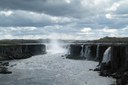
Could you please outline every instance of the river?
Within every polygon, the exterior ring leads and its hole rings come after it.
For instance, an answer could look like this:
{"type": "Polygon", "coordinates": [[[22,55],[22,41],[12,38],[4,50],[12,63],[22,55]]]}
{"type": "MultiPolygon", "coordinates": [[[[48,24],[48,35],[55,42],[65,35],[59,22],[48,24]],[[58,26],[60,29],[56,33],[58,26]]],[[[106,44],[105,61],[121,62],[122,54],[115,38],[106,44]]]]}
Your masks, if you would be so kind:
{"type": "Polygon", "coordinates": [[[110,85],[115,82],[115,80],[111,78],[107,77],[102,77],[98,75],[98,72],[93,71],[89,71],[89,69],[94,69],[98,63],[98,62],[82,60],[73,60],[67,59],[61,55],[63,55],[63,53],[59,53],[51,54],[53,53],[48,53],[44,55],[42,55],[32,56],[31,58],[19,60],[15,60],[9,61],[10,65],[16,65],[12,67],[8,67],[10,68],[8,69],[12,71],[12,74],[0,74],[0,85],[110,85]]]}

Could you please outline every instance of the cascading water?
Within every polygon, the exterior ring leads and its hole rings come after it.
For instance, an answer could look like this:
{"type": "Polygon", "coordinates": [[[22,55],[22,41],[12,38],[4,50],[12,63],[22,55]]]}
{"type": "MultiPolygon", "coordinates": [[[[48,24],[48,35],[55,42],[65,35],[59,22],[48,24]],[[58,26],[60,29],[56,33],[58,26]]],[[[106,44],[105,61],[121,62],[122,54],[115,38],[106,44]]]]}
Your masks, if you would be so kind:
{"type": "Polygon", "coordinates": [[[96,60],[99,59],[99,49],[100,45],[98,43],[96,51],[96,60]]]}
{"type": "Polygon", "coordinates": [[[47,53],[53,54],[62,53],[66,53],[67,51],[68,50],[64,47],[67,46],[62,42],[61,42],[58,40],[53,39],[51,40],[50,41],[48,45],[47,43],[47,53]]]}
{"type": "Polygon", "coordinates": [[[70,45],[67,45],[66,47],[67,51],[66,55],[70,55],[70,45]]]}
{"type": "Polygon", "coordinates": [[[108,47],[105,51],[103,56],[102,63],[109,63],[107,62],[111,61],[111,47],[108,47]]]}
{"type": "Polygon", "coordinates": [[[84,57],[84,45],[82,45],[81,54],[80,52],[81,55],[79,56],[84,57]]]}
{"type": "Polygon", "coordinates": [[[91,57],[91,51],[90,46],[86,45],[88,46],[85,46],[85,54],[84,55],[86,59],[90,59],[91,57]]]}

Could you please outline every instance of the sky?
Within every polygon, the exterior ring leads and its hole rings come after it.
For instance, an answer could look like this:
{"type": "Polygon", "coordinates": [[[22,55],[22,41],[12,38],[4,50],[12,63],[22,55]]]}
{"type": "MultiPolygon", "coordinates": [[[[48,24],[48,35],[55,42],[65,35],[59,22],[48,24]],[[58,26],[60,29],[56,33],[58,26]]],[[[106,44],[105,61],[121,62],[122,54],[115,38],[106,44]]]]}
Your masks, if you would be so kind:
{"type": "Polygon", "coordinates": [[[45,39],[49,38],[56,39],[66,39],[83,40],[87,40],[98,39],[106,36],[113,37],[128,37],[128,0],[0,0],[0,39],[45,39]]]}

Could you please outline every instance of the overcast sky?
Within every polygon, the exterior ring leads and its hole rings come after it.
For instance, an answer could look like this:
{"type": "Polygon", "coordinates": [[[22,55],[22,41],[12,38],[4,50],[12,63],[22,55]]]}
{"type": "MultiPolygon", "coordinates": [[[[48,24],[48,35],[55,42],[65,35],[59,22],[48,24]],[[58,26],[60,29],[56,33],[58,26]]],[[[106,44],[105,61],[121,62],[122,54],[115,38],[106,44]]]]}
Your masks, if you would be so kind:
{"type": "Polygon", "coordinates": [[[38,39],[38,38],[42,39],[47,38],[68,39],[96,39],[107,36],[114,37],[128,37],[128,0],[0,0],[0,39],[17,39],[21,38],[28,39],[38,39]]]}

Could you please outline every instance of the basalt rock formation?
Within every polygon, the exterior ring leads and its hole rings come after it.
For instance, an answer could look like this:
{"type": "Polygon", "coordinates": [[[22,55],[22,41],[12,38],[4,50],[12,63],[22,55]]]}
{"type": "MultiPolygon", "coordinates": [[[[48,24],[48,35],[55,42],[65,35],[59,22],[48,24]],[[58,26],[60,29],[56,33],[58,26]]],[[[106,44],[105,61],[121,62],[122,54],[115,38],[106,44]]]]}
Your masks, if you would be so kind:
{"type": "Polygon", "coordinates": [[[46,48],[45,45],[41,44],[1,44],[0,47],[0,60],[13,59],[21,59],[30,57],[34,55],[43,54],[46,52],[46,48]]]}
{"type": "Polygon", "coordinates": [[[127,43],[123,44],[119,43],[120,44],[113,43],[115,44],[111,43],[100,44],[98,43],[88,44],[84,43],[86,44],[74,44],[70,45],[70,50],[69,54],[70,53],[68,57],[75,59],[81,59],[81,58],[85,59],[85,58],[89,60],[95,60],[99,62],[98,68],[94,69],[100,71],[100,75],[103,76],[111,76],[117,79],[117,85],[126,85],[128,82],[128,45],[127,43]]]}
{"type": "Polygon", "coordinates": [[[76,59],[81,59],[82,58],[81,55],[82,46],[80,45],[78,45],[74,44],[76,45],[72,44],[69,46],[69,56],[68,54],[67,58],[76,59]]]}

